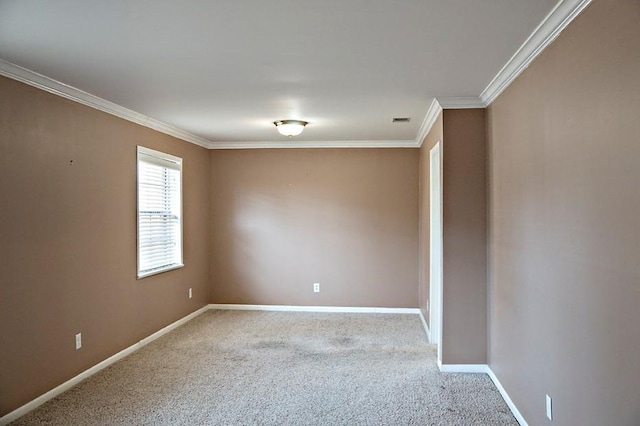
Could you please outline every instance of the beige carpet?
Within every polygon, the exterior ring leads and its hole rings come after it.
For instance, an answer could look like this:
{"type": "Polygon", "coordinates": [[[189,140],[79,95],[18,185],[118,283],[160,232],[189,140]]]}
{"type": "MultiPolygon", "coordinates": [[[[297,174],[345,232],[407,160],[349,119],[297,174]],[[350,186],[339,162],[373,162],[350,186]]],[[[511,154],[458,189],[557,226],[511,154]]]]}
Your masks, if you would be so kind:
{"type": "Polygon", "coordinates": [[[209,311],[92,377],[13,423],[17,425],[460,425],[518,425],[490,379],[485,374],[442,374],[437,370],[434,346],[428,344],[417,315],[258,312],[252,311],[209,311]]]}

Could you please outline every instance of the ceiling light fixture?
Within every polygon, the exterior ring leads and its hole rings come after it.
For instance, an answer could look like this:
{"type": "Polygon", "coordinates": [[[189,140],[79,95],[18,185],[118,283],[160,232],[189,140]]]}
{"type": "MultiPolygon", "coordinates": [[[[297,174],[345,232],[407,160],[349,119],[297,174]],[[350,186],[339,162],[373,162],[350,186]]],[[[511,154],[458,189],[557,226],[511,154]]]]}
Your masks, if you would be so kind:
{"type": "Polygon", "coordinates": [[[281,120],[279,121],[275,121],[274,124],[279,133],[285,136],[293,137],[301,134],[304,128],[309,122],[298,120],[281,120]]]}

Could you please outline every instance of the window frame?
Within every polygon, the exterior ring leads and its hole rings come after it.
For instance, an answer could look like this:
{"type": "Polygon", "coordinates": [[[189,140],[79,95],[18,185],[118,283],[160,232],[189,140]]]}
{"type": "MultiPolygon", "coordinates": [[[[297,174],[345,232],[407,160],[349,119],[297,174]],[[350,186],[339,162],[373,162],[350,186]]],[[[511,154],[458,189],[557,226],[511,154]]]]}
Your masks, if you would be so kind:
{"type": "Polygon", "coordinates": [[[184,246],[183,217],[184,213],[183,198],[183,159],[173,155],[138,145],[136,159],[136,240],[137,262],[136,275],[138,280],[148,277],[184,267],[184,246]],[[161,162],[168,162],[177,164],[180,179],[178,191],[179,203],[179,254],[177,262],[158,269],[144,271],[140,271],[141,263],[140,212],[140,172],[141,154],[156,158],[161,162]]]}

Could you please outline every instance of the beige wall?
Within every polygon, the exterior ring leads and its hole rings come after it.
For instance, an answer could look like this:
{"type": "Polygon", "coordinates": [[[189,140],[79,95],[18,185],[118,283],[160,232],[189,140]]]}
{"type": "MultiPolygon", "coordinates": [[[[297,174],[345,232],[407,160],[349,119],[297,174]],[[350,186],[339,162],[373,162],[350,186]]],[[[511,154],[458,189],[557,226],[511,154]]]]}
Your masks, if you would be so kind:
{"type": "Polygon", "coordinates": [[[530,425],[548,424],[545,415],[545,393],[552,396],[554,403],[554,425],[640,425],[640,155],[640,3],[636,0],[597,0],[490,106],[490,179],[491,201],[490,226],[490,366],[530,425]]]}
{"type": "Polygon", "coordinates": [[[487,355],[486,266],[487,259],[486,153],[485,109],[443,110],[443,145],[442,149],[443,197],[443,287],[442,364],[485,364],[487,355]]]}
{"type": "Polygon", "coordinates": [[[443,134],[442,112],[440,113],[429,132],[425,138],[420,148],[419,159],[419,267],[419,305],[425,319],[430,326],[429,310],[430,286],[430,150],[440,141],[442,146],[443,134]]]}
{"type": "Polygon", "coordinates": [[[202,306],[209,301],[208,234],[201,231],[207,228],[209,212],[209,164],[207,150],[0,76],[0,259],[0,408],[0,417],[99,362],[202,306]],[[136,281],[136,144],[171,153],[184,158],[184,268],[136,281]],[[79,331],[83,337],[83,347],[76,352],[74,336],[79,331]],[[187,298],[189,286],[194,288],[194,299],[187,298]]]}
{"type": "Polygon", "coordinates": [[[545,424],[544,394],[554,397],[554,425],[636,425],[640,419],[640,338],[639,193],[640,163],[640,4],[634,0],[596,0],[487,110],[445,110],[420,149],[208,151],[24,85],[0,77],[0,257],[0,416],[206,303],[238,303],[351,306],[420,307],[428,318],[428,151],[438,139],[443,142],[444,224],[444,364],[489,364],[530,425],[545,424]],[[139,144],[184,157],[185,268],[137,281],[135,277],[135,146],[139,144]],[[489,281],[486,287],[486,176],[489,187],[489,281]],[[83,332],[83,349],[75,352],[73,335],[83,332]],[[321,293],[312,293],[312,282],[321,282],[321,293]],[[194,300],[187,299],[187,287],[194,287],[194,300]]]}
{"type": "Polygon", "coordinates": [[[481,109],[444,110],[438,118],[420,148],[419,190],[420,194],[420,228],[419,232],[420,252],[420,307],[426,320],[430,320],[427,305],[430,289],[430,150],[437,142],[441,142],[443,190],[443,285],[442,362],[446,364],[485,364],[487,357],[486,263],[487,259],[486,198],[486,150],[485,111],[481,109]]]}
{"type": "Polygon", "coordinates": [[[211,302],[218,303],[399,307],[418,308],[418,149],[272,149],[261,150],[211,151],[211,302]],[[313,282],[321,283],[321,293],[312,293],[313,282]]]}

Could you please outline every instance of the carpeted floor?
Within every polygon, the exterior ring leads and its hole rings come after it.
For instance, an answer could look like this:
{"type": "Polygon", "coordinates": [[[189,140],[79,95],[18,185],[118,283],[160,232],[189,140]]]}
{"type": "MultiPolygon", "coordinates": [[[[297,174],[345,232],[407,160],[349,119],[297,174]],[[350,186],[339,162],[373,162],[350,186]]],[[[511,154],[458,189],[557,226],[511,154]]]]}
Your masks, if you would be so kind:
{"type": "Polygon", "coordinates": [[[437,368],[434,346],[428,344],[417,315],[309,313],[242,311],[209,311],[95,375],[16,421],[13,425],[388,425],[518,425],[487,374],[441,374],[437,368]]]}

